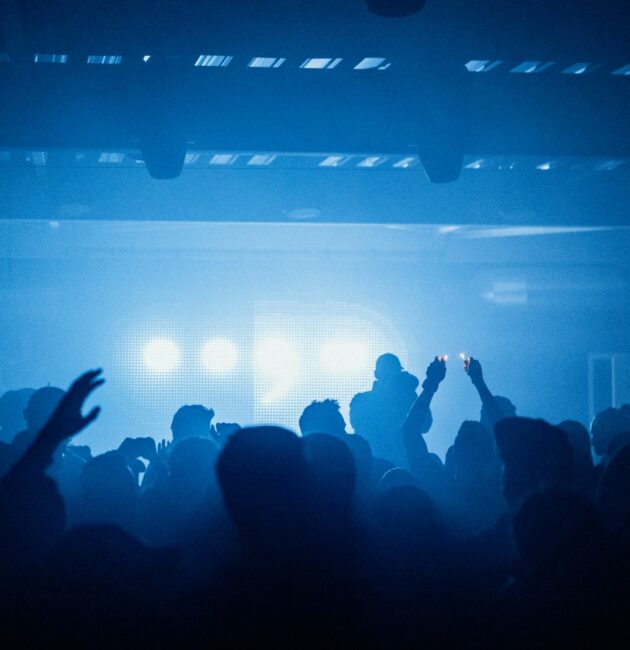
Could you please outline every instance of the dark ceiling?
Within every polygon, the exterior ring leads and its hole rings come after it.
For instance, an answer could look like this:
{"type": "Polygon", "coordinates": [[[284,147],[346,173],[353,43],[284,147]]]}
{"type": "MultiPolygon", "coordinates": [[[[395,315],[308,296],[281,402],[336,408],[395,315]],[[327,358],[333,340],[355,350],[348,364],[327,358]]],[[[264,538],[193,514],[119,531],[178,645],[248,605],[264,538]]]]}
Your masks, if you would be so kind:
{"type": "Polygon", "coordinates": [[[371,15],[362,0],[302,2],[274,1],[117,1],[5,0],[0,6],[0,218],[31,218],[283,220],[305,209],[314,220],[446,223],[588,223],[629,224],[630,121],[630,2],[530,2],[428,0],[423,11],[409,18],[389,19],[371,15]],[[150,180],[141,161],[143,144],[155,125],[182,138],[200,158],[186,164],[181,177],[172,181],[150,180]],[[465,166],[458,181],[442,186],[428,183],[414,157],[461,152],[465,166]],[[280,67],[248,67],[254,57],[283,58],[280,67]],[[258,152],[274,155],[273,163],[254,168],[245,162],[258,152]],[[216,66],[196,65],[205,54],[231,58],[216,66]],[[309,58],[328,59],[329,69],[302,67],[309,58]],[[238,157],[224,165],[207,163],[218,152],[238,157]],[[354,69],[366,57],[384,59],[374,68],[354,69]],[[318,164],[334,153],[342,157],[331,169],[318,164]],[[109,57],[110,64],[87,63],[89,57],[109,57]],[[372,168],[359,166],[369,156],[380,158],[372,168]],[[408,156],[415,162],[407,167],[394,166],[408,156]]]}

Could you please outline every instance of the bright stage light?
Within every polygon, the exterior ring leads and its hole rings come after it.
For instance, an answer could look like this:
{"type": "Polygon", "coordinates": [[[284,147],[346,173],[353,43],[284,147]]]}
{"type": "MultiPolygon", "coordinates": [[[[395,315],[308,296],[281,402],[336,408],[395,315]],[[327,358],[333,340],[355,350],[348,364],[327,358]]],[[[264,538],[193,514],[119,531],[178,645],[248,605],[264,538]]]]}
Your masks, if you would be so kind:
{"type": "Polygon", "coordinates": [[[143,353],[143,359],[144,363],[148,368],[157,373],[166,373],[172,371],[179,365],[181,354],[179,346],[171,340],[166,338],[154,338],[145,345],[143,353]]]}
{"type": "Polygon", "coordinates": [[[337,341],[323,344],[320,350],[320,367],[323,372],[335,374],[347,374],[370,373],[371,358],[367,347],[364,343],[356,341],[337,341]]]}
{"type": "Polygon", "coordinates": [[[205,370],[213,374],[226,374],[232,371],[238,362],[238,351],[234,343],[228,339],[222,338],[217,338],[206,341],[201,350],[200,357],[201,362],[205,370]]]}
{"type": "Polygon", "coordinates": [[[294,385],[300,370],[300,354],[294,345],[286,341],[278,339],[267,339],[258,344],[255,353],[255,363],[259,372],[271,380],[272,385],[261,398],[261,403],[266,404],[273,402],[287,393],[294,385]]]}

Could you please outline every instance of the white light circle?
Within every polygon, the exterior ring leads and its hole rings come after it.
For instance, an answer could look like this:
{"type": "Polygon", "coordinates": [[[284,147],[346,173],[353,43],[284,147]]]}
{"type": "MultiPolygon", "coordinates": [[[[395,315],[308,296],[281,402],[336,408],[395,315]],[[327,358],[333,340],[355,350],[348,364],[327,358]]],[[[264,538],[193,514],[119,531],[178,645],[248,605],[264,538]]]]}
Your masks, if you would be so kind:
{"type": "Polygon", "coordinates": [[[145,345],[143,352],[143,360],[145,365],[154,372],[159,373],[167,373],[175,369],[179,364],[181,357],[180,347],[172,340],[165,338],[154,338],[145,345]]]}
{"type": "Polygon", "coordinates": [[[226,374],[232,371],[237,364],[239,355],[238,350],[234,343],[228,339],[222,338],[215,338],[205,342],[201,350],[200,355],[201,364],[207,372],[214,374],[226,374]]]}
{"type": "Polygon", "coordinates": [[[321,370],[326,373],[337,374],[350,374],[369,373],[371,365],[371,361],[368,347],[363,343],[359,341],[335,341],[321,344],[319,360],[321,370]]]}

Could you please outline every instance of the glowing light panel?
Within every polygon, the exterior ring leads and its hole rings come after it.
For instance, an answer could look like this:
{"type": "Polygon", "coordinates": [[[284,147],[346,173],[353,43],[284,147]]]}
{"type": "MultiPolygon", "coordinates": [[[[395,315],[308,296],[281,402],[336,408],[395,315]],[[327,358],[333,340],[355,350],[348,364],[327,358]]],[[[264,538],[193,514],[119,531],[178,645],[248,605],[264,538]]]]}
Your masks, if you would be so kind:
{"type": "Polygon", "coordinates": [[[157,373],[167,373],[172,371],[179,365],[181,357],[180,347],[174,341],[164,338],[154,338],[145,345],[143,352],[143,362],[149,369],[157,373]]]}
{"type": "Polygon", "coordinates": [[[371,363],[374,361],[370,357],[367,345],[358,341],[336,341],[323,344],[320,351],[320,367],[323,372],[343,375],[366,373],[369,377],[371,363]]]}

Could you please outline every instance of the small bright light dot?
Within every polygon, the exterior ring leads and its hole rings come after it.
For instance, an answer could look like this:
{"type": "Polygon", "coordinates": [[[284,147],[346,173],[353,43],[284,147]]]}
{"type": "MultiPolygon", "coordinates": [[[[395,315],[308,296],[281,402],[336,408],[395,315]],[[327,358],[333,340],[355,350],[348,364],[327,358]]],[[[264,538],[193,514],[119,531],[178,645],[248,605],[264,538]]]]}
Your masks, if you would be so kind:
{"type": "Polygon", "coordinates": [[[181,357],[181,353],[178,345],[170,339],[162,338],[155,338],[148,342],[145,347],[143,353],[143,359],[144,363],[148,368],[157,373],[166,373],[172,371],[178,366],[181,357]]]}
{"type": "Polygon", "coordinates": [[[366,345],[360,342],[354,341],[337,341],[323,344],[320,351],[320,364],[321,370],[327,373],[340,374],[345,374],[369,372],[371,359],[366,345]]]}
{"type": "Polygon", "coordinates": [[[224,338],[215,338],[206,342],[202,348],[200,356],[203,367],[209,372],[215,374],[223,374],[228,373],[233,370],[238,360],[238,350],[233,342],[224,338]]]}

